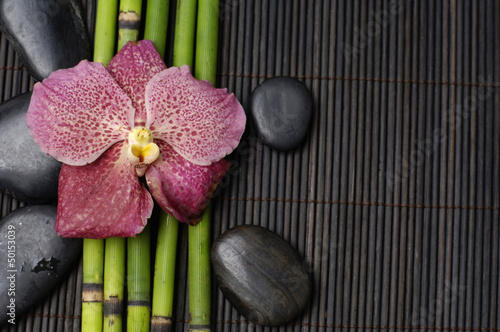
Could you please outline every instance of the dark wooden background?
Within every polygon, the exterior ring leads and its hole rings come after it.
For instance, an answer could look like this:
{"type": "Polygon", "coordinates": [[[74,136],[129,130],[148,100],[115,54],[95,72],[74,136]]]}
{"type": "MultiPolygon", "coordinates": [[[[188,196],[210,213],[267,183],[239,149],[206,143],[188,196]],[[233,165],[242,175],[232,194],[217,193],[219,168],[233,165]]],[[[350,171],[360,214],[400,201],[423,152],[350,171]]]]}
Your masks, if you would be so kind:
{"type": "MultiPolygon", "coordinates": [[[[289,152],[275,151],[262,144],[250,124],[239,150],[231,156],[233,167],[213,201],[213,238],[236,224],[262,225],[284,237],[306,260],[314,281],[314,292],[309,306],[302,316],[287,326],[272,329],[256,326],[239,315],[213,285],[213,328],[218,331],[295,331],[368,330],[500,331],[500,42],[500,0],[416,0],[410,1],[354,0],[226,0],[221,3],[218,82],[234,93],[246,109],[252,89],[268,77],[289,76],[302,80],[314,96],[314,116],[307,139],[301,147],[289,152]]],[[[60,287],[13,326],[4,327],[1,331],[80,331],[81,264],[60,287]]],[[[33,82],[3,35],[0,46],[0,99],[7,100],[32,88],[33,82]]],[[[179,250],[175,320],[176,331],[187,330],[186,233],[182,226],[179,250]]],[[[24,204],[1,195],[2,216],[24,204]]],[[[90,32],[95,13],[95,1],[83,0],[90,32]]]]}

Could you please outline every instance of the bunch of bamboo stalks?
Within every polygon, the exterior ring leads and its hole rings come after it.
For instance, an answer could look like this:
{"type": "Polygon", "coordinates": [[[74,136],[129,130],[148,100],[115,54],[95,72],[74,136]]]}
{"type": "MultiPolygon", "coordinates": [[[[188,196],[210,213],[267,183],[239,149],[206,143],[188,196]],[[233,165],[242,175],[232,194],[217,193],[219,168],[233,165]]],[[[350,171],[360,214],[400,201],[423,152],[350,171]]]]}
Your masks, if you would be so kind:
{"type": "MultiPolygon", "coordinates": [[[[84,239],[82,303],[82,331],[122,331],[125,312],[128,331],[170,331],[172,327],[175,267],[178,230],[178,220],[162,211],[160,215],[154,269],[153,291],[151,302],[150,225],[135,238],[111,238],[104,240],[84,239]],[[127,311],[124,302],[125,284],[127,284],[127,311]]],[[[178,0],[174,35],[173,66],[188,65],[195,68],[195,77],[201,80],[208,80],[215,86],[217,55],[218,21],[218,0],[178,0]]],[[[95,34],[94,61],[107,65],[115,53],[129,41],[140,39],[142,0],[98,0],[95,34]]],[[[210,331],[210,321],[210,209],[207,208],[200,223],[196,226],[188,226],[189,256],[189,274],[190,330],[210,331]]],[[[143,39],[151,40],[163,58],[165,53],[167,34],[169,0],[147,0],[143,39]]]]}

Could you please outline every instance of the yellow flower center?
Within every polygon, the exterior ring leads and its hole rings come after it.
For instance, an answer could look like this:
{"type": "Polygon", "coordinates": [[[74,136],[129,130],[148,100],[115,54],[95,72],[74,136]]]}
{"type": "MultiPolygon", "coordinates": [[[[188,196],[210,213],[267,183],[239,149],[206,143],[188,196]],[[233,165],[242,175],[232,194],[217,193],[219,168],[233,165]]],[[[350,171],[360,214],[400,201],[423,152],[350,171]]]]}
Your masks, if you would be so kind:
{"type": "Polygon", "coordinates": [[[129,135],[128,142],[129,143],[128,156],[129,160],[135,165],[138,176],[143,176],[148,165],[152,163],[158,158],[159,154],[159,149],[157,145],[153,141],[153,137],[151,133],[147,128],[143,127],[134,127],[131,131],[129,135]]]}

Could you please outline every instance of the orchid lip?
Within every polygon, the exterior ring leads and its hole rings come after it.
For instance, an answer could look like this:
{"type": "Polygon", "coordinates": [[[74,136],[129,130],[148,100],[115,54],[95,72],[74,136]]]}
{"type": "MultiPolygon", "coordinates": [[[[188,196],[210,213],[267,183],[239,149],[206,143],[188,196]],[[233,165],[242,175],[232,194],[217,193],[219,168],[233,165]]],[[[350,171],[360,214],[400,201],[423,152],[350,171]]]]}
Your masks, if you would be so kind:
{"type": "Polygon", "coordinates": [[[139,126],[132,129],[129,135],[128,142],[129,146],[128,151],[128,157],[130,161],[136,168],[137,174],[140,176],[144,175],[145,170],[149,164],[153,163],[157,159],[159,155],[159,149],[157,145],[153,142],[153,136],[149,129],[139,126]]]}

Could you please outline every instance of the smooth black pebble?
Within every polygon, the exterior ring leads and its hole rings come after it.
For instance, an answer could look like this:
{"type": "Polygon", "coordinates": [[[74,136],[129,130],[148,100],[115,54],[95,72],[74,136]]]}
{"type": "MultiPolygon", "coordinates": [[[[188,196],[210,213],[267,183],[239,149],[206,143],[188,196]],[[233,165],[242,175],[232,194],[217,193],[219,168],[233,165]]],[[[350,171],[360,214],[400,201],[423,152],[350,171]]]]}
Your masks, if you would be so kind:
{"type": "Polygon", "coordinates": [[[38,80],[44,79],[53,71],[63,68],[75,67],[82,59],[90,59],[91,55],[90,45],[87,31],[85,27],[80,1],[74,0],[2,0],[0,4],[0,28],[21,58],[24,64],[32,76],[38,80]]]}
{"type": "Polygon", "coordinates": [[[312,114],[312,98],[308,90],[303,83],[295,79],[287,77],[274,77],[266,80],[253,91],[251,96],[250,105],[251,115],[257,131],[263,142],[274,149],[283,150],[289,150],[299,146],[306,136],[312,114]]]}
{"type": "Polygon", "coordinates": [[[282,325],[297,317],[307,304],[311,291],[311,281],[306,267],[297,252],[282,238],[262,227],[250,225],[241,225],[230,229],[224,233],[215,241],[211,251],[211,260],[218,285],[227,299],[242,315],[255,324],[270,326],[282,325]]]}
{"type": "Polygon", "coordinates": [[[56,208],[53,206],[37,205],[19,208],[8,215],[0,221],[0,255],[3,261],[0,271],[0,306],[2,310],[0,317],[0,325],[13,317],[8,314],[14,312],[16,318],[24,312],[31,306],[48,295],[51,290],[62,281],[75,265],[80,258],[82,247],[82,239],[61,238],[55,231],[56,208]]]}
{"type": "Polygon", "coordinates": [[[0,191],[24,202],[35,203],[51,202],[57,200],[58,180],[61,164],[52,157],[41,151],[39,146],[35,143],[25,122],[25,118],[32,93],[25,93],[1,104],[0,109],[0,191]]]}

